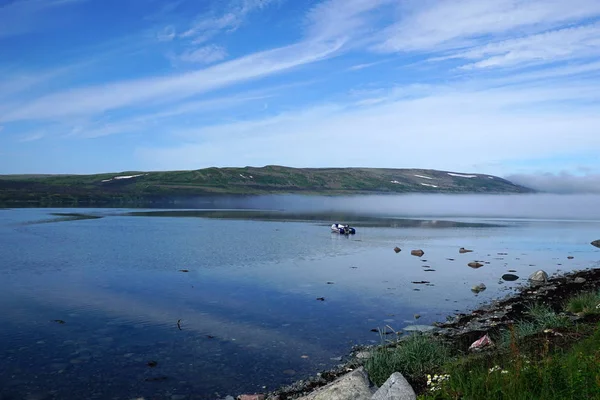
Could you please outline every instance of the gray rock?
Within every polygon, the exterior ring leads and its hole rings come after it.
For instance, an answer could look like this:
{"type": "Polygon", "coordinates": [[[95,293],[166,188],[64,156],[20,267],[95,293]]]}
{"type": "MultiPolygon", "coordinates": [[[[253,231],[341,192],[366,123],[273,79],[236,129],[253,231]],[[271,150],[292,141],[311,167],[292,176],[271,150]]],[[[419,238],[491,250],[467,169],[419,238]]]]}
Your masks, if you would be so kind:
{"type": "Polygon", "coordinates": [[[473,292],[478,293],[483,291],[486,290],[486,285],[482,283],[479,284],[474,286],[471,289],[473,292]]]}
{"type": "Polygon", "coordinates": [[[402,329],[405,331],[423,332],[427,332],[432,331],[440,329],[434,326],[424,325],[410,325],[402,329]]]}
{"type": "Polygon", "coordinates": [[[600,248],[600,240],[594,240],[596,241],[592,241],[591,244],[592,245],[596,247],[600,248]]]}
{"type": "Polygon", "coordinates": [[[534,283],[539,284],[546,283],[548,279],[548,274],[544,271],[542,270],[538,270],[533,273],[529,276],[529,280],[533,282],[534,283]]]}
{"type": "Polygon", "coordinates": [[[366,372],[362,366],[339,378],[327,385],[318,389],[306,396],[300,397],[299,400],[370,400],[377,388],[372,385],[366,372]]]}
{"type": "Polygon", "coordinates": [[[578,277],[574,279],[574,283],[579,284],[585,283],[586,281],[586,279],[581,277],[578,277]]]}
{"type": "Polygon", "coordinates": [[[401,373],[395,371],[388,379],[374,394],[371,399],[374,400],[413,400],[417,398],[416,394],[411,386],[401,373]]]}

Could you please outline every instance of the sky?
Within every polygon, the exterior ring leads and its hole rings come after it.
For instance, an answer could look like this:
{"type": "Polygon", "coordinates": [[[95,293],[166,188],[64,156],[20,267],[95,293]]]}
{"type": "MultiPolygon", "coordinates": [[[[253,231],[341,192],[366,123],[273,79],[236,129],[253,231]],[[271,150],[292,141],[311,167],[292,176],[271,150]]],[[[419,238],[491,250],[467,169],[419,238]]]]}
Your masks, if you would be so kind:
{"type": "Polygon", "coordinates": [[[231,166],[356,167],[423,168],[492,174],[540,185],[564,181],[584,187],[600,184],[600,7],[599,0],[157,0],[0,0],[0,174],[25,173],[80,173],[188,169],[231,166]]]}

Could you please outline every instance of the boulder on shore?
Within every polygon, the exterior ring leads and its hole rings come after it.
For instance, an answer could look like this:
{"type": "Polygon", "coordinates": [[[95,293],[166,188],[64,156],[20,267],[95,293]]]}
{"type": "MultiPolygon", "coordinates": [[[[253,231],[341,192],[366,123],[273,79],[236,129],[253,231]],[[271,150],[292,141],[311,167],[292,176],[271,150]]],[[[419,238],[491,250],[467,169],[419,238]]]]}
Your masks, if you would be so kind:
{"type": "Polygon", "coordinates": [[[548,274],[544,271],[542,270],[538,270],[533,273],[529,276],[529,280],[533,282],[535,284],[542,284],[547,283],[548,279],[548,274]]]}
{"type": "Polygon", "coordinates": [[[372,397],[372,400],[387,400],[391,399],[398,400],[416,400],[416,394],[411,386],[401,373],[395,371],[375,393],[372,397]]]}
{"type": "Polygon", "coordinates": [[[306,396],[301,397],[297,400],[370,400],[377,389],[370,381],[364,368],[362,366],[347,374],[346,374],[325,386],[318,389],[306,396]]]}

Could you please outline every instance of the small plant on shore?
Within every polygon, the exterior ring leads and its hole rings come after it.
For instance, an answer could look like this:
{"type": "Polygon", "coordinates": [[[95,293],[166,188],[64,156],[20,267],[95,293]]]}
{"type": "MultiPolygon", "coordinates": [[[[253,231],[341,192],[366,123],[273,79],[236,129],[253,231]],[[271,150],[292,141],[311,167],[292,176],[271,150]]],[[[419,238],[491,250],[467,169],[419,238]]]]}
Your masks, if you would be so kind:
{"type": "Polygon", "coordinates": [[[366,362],[365,367],[368,372],[371,379],[378,385],[383,384],[393,372],[399,372],[408,378],[423,378],[428,373],[437,370],[450,360],[450,351],[448,347],[437,339],[429,335],[416,333],[398,343],[398,346],[394,348],[380,348],[376,350],[366,362]]]}
{"type": "Polygon", "coordinates": [[[534,304],[528,308],[527,313],[531,319],[520,321],[509,330],[501,332],[497,340],[501,347],[506,347],[511,343],[520,341],[529,336],[535,335],[547,329],[563,328],[573,325],[567,317],[559,315],[547,305],[543,304],[534,304]]]}
{"type": "Polygon", "coordinates": [[[566,304],[566,309],[570,312],[574,313],[593,314],[600,313],[600,292],[583,292],[569,299],[566,304]]]}

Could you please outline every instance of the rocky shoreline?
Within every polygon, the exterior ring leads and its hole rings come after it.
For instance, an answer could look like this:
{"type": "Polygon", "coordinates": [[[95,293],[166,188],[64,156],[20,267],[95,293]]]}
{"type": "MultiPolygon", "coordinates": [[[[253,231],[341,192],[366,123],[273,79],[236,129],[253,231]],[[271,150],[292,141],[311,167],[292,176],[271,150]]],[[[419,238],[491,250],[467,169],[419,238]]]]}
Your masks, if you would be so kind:
{"type": "MultiPolygon", "coordinates": [[[[542,302],[552,308],[558,310],[566,299],[578,292],[588,290],[596,290],[600,288],[600,268],[590,268],[584,270],[568,272],[560,275],[556,274],[541,282],[532,281],[527,285],[516,288],[517,292],[483,305],[479,308],[469,313],[457,314],[446,322],[433,324],[429,333],[462,348],[466,348],[484,335],[497,332],[524,317],[529,304],[542,302]]],[[[331,369],[320,372],[314,376],[301,380],[268,393],[257,395],[242,395],[237,398],[246,400],[261,399],[282,400],[304,398],[315,398],[315,394],[324,387],[352,372],[359,377],[363,372],[363,365],[375,348],[383,346],[393,346],[394,343],[377,345],[354,346],[345,362],[331,369]]],[[[585,318],[574,314],[568,317],[575,321],[585,318]]]]}

